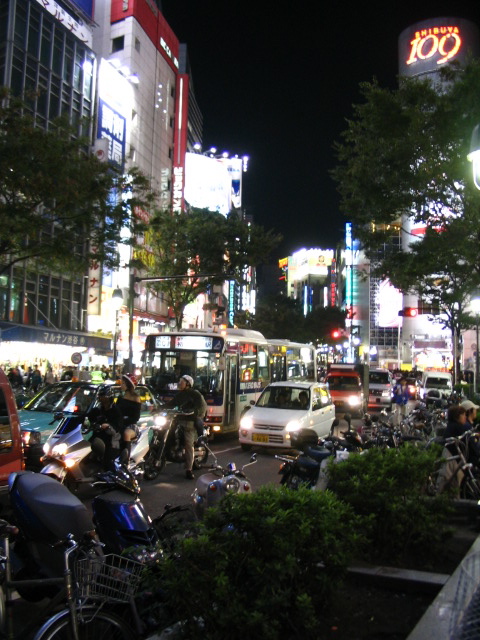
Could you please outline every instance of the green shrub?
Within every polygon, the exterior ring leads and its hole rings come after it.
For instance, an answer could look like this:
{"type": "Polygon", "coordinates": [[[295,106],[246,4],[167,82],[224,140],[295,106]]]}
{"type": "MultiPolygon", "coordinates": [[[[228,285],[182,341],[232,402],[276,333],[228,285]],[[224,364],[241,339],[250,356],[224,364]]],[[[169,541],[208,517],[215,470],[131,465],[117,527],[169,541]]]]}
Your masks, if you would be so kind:
{"type": "Polygon", "coordinates": [[[448,516],[451,512],[452,507],[448,496],[427,497],[425,491],[429,478],[434,475],[440,451],[437,446],[427,450],[406,444],[400,448],[383,450],[374,448],[363,453],[350,455],[348,459],[338,464],[329,464],[329,488],[337,497],[351,506],[356,514],[364,517],[364,533],[369,542],[363,552],[366,560],[378,562],[401,563],[405,566],[415,565],[420,558],[424,566],[441,551],[445,537],[451,533],[448,524],[448,516]]]}
{"type": "Polygon", "coordinates": [[[349,506],[341,502],[331,492],[317,492],[305,489],[295,491],[269,486],[247,496],[228,496],[219,507],[208,511],[197,536],[181,541],[174,555],[166,558],[159,568],[158,580],[164,592],[171,621],[184,620],[183,638],[228,639],[261,637],[265,640],[283,637],[315,638],[319,618],[343,579],[346,569],[357,550],[359,522],[349,506]],[[197,622],[200,617],[203,622],[200,629],[197,622]]]}

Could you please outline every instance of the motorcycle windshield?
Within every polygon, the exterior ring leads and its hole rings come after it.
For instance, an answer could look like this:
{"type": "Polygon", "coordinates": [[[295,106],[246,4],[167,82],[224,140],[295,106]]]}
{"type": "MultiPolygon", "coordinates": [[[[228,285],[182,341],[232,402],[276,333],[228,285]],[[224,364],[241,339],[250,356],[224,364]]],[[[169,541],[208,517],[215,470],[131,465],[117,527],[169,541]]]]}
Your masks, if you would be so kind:
{"type": "Polygon", "coordinates": [[[71,432],[76,429],[81,422],[83,422],[83,416],[77,415],[72,416],[68,416],[62,419],[54,433],[57,435],[62,434],[67,434],[71,432]]]}

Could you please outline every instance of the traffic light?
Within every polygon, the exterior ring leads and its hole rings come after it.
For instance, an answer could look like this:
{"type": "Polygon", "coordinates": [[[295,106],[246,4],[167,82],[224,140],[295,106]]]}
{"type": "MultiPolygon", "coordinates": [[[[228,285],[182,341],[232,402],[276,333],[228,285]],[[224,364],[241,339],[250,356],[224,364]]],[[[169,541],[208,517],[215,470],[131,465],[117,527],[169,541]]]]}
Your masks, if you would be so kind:
{"type": "Polygon", "coordinates": [[[410,307],[405,307],[397,313],[399,316],[408,317],[412,318],[417,316],[418,314],[418,308],[410,307]]]}
{"type": "Polygon", "coordinates": [[[333,329],[331,332],[331,336],[333,339],[337,339],[341,337],[342,334],[340,329],[333,329]]]}

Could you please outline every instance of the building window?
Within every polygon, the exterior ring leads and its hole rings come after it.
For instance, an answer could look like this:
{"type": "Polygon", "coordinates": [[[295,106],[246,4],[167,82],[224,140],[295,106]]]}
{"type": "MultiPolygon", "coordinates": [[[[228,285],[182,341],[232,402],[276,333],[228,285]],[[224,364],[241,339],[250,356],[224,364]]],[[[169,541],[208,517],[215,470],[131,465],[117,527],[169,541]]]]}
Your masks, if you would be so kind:
{"type": "Polygon", "coordinates": [[[120,51],[124,49],[124,36],[120,36],[113,39],[112,40],[112,53],[114,53],[120,51]]]}
{"type": "Polygon", "coordinates": [[[135,38],[135,50],[138,52],[140,52],[141,44],[139,39],[137,38],[135,38]]]}

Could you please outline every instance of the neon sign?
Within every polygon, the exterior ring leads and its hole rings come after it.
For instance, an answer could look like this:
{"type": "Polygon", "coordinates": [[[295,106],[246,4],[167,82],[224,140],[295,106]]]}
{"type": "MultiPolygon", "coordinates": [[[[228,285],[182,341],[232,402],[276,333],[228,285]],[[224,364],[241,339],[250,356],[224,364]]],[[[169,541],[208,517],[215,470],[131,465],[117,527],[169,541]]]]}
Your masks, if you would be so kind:
{"type": "Polygon", "coordinates": [[[462,40],[459,28],[454,26],[447,26],[443,27],[434,27],[420,30],[415,33],[415,37],[410,43],[411,48],[406,64],[409,65],[420,60],[426,60],[438,56],[436,63],[439,65],[451,60],[459,51],[462,44],[462,40]]]}

